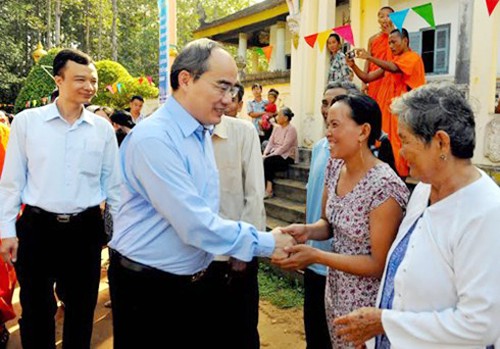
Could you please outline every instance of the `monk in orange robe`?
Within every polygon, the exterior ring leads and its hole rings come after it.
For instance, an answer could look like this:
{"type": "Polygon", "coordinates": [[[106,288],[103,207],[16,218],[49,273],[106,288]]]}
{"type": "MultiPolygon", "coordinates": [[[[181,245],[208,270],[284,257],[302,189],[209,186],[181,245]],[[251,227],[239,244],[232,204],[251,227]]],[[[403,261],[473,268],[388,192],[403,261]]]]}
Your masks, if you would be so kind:
{"type": "MultiPolygon", "coordinates": [[[[395,11],[389,6],[385,6],[380,9],[377,15],[380,28],[380,32],[372,36],[369,40],[367,49],[371,56],[384,61],[391,61],[393,58],[389,45],[389,35],[392,30],[394,30],[394,26],[389,16],[389,15],[395,11]]],[[[361,89],[374,99],[376,99],[380,87],[384,82],[385,75],[382,79],[378,79],[367,84],[366,85],[366,89],[361,89]]],[[[364,71],[368,73],[379,69],[379,66],[367,60],[366,62],[364,71]]]]}
{"type": "Polygon", "coordinates": [[[376,99],[382,111],[382,128],[384,132],[388,134],[393,150],[398,174],[402,177],[408,176],[408,167],[405,160],[399,154],[401,143],[398,133],[398,122],[397,117],[391,113],[390,106],[394,98],[420,86],[425,84],[425,71],[423,62],[420,56],[410,49],[408,33],[405,29],[400,30],[396,29],[389,34],[389,45],[394,57],[392,61],[384,61],[373,57],[365,49],[356,49],[356,57],[361,58],[376,64],[380,68],[375,71],[368,73],[364,72],[356,65],[352,59],[346,59],[347,63],[358,77],[365,83],[380,79],[385,75],[389,76],[380,87],[376,99]]]}

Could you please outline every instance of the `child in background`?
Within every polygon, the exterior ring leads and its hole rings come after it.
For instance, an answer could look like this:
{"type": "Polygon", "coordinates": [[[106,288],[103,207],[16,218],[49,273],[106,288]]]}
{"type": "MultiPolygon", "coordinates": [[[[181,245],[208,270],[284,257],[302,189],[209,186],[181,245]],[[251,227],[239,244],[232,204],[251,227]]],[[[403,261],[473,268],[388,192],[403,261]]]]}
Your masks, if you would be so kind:
{"type": "Polygon", "coordinates": [[[268,103],[265,109],[265,113],[262,117],[260,124],[261,128],[264,132],[268,140],[272,130],[273,124],[271,120],[277,113],[277,107],[276,103],[279,93],[275,88],[271,88],[268,93],[268,103]]]}

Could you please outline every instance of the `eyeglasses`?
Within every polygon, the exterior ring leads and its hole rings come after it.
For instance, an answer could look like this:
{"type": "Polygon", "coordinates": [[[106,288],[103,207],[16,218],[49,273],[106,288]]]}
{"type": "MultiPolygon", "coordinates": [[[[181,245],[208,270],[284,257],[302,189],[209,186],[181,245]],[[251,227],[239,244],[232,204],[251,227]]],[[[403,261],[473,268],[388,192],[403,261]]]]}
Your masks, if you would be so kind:
{"type": "MultiPolygon", "coordinates": [[[[210,81],[210,82],[219,92],[223,97],[227,94],[229,94],[232,98],[236,97],[239,91],[239,87],[223,82],[216,82],[210,81]]],[[[201,79],[204,77],[202,76],[199,78],[201,79]]]]}

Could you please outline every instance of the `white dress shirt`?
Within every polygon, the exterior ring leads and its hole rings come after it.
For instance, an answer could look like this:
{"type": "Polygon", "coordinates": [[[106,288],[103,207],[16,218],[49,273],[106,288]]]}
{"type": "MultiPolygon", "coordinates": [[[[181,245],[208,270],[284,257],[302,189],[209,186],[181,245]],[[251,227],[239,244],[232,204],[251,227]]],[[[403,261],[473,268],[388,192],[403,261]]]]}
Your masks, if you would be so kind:
{"type": "MultiPolygon", "coordinates": [[[[260,230],[265,231],[266,227],[266,218],[263,198],[265,190],[264,185],[264,172],[259,137],[254,127],[250,122],[232,117],[223,116],[221,122],[215,127],[212,139],[215,157],[220,179],[220,214],[224,219],[239,220],[252,224],[260,230]]],[[[215,260],[223,260],[220,255],[215,260]]]]}
{"type": "MultiPolygon", "coordinates": [[[[410,238],[407,251],[395,275],[393,310],[383,310],[381,321],[393,349],[417,348],[421,349],[484,348],[500,338],[500,274],[498,257],[500,250],[500,188],[481,170],[481,178],[431,206],[427,206],[431,190],[430,185],[421,183],[415,188],[407,208],[407,212],[388,256],[387,262],[394,248],[419,216],[423,214],[410,238]]],[[[377,305],[382,295],[380,290],[377,305]]]]}
{"type": "Polygon", "coordinates": [[[118,150],[116,138],[113,128],[106,120],[84,109],[79,119],[71,125],[61,116],[55,103],[38,108],[28,109],[16,115],[12,127],[5,160],[4,169],[0,183],[0,238],[16,237],[15,221],[22,203],[38,207],[53,213],[78,213],[90,207],[95,206],[106,200],[113,214],[118,210],[120,175],[118,164],[118,150]]]}

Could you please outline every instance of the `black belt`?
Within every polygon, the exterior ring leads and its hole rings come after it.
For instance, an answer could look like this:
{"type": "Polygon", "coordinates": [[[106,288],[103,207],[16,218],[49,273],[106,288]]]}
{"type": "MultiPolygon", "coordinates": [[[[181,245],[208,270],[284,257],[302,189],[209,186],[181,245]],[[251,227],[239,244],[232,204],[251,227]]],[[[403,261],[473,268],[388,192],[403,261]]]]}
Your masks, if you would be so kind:
{"type": "Polygon", "coordinates": [[[126,269],[136,272],[141,273],[148,273],[153,275],[157,275],[161,277],[165,277],[175,279],[181,281],[185,281],[194,283],[198,281],[206,274],[206,268],[194,274],[190,275],[180,275],[174,274],[140,263],[134,261],[121,254],[115,250],[112,250],[112,258],[116,258],[119,264],[126,269]]]}
{"type": "Polygon", "coordinates": [[[49,219],[55,220],[60,223],[69,223],[81,220],[85,216],[94,212],[100,212],[100,207],[96,206],[88,208],[78,213],[63,214],[59,213],[53,213],[34,206],[26,205],[24,211],[25,213],[29,213],[33,214],[49,219]]]}

